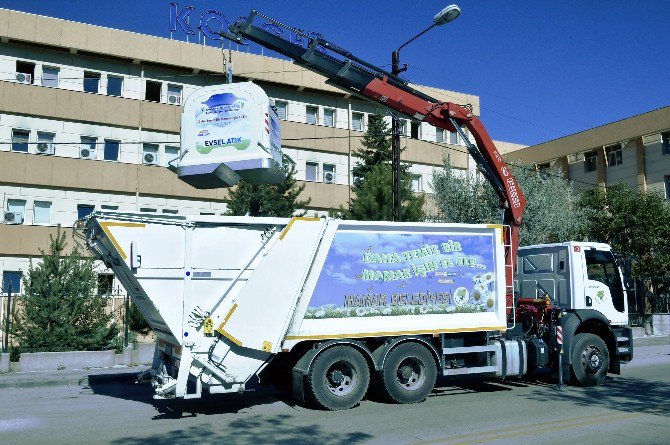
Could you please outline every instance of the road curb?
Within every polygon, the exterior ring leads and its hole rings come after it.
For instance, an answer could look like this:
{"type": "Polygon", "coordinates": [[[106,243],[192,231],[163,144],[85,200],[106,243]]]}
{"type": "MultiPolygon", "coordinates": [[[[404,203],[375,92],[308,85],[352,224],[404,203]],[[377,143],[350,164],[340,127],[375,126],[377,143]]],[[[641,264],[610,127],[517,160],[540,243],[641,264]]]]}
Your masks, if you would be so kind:
{"type": "Polygon", "coordinates": [[[99,385],[123,382],[134,382],[138,374],[148,368],[144,367],[132,368],[128,367],[115,369],[111,368],[102,368],[89,370],[73,371],[66,372],[62,375],[53,375],[53,373],[40,372],[20,373],[10,373],[0,375],[0,389],[11,388],[33,388],[59,386],[75,386],[86,387],[94,385],[99,385]]]}

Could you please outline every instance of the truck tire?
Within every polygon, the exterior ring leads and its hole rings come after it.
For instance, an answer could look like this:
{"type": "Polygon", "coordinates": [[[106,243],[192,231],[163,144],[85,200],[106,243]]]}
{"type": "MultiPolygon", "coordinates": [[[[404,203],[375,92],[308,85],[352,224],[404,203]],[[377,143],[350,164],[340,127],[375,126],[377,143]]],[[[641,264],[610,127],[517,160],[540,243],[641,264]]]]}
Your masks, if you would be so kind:
{"type": "Polygon", "coordinates": [[[435,386],[437,370],[435,360],[428,349],[414,342],[402,343],[391,350],[386,359],[380,375],[382,395],[394,402],[406,404],[417,403],[425,400],[435,386]]]}
{"type": "Polygon", "coordinates": [[[572,360],[572,377],[573,381],[583,386],[597,386],[602,382],[607,374],[609,367],[609,352],[605,343],[601,338],[593,334],[587,333],[575,335],[573,341],[573,345],[571,354],[572,360]]]}
{"type": "Polygon", "coordinates": [[[307,376],[307,393],[310,400],[316,405],[329,410],[342,410],[351,408],[360,402],[367,392],[370,380],[370,373],[368,365],[362,354],[354,348],[349,346],[334,346],[324,351],[314,359],[307,376]]]}

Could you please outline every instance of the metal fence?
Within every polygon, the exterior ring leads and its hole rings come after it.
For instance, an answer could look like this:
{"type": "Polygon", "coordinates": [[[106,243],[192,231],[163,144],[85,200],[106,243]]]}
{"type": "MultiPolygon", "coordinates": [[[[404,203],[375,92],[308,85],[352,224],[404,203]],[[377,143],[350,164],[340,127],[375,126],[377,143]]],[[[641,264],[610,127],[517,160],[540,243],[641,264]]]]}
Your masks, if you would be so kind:
{"type": "Polygon", "coordinates": [[[670,276],[659,277],[655,276],[642,276],[635,279],[635,290],[628,293],[629,312],[630,324],[633,326],[642,326],[649,316],[653,314],[670,314],[670,276]]]}

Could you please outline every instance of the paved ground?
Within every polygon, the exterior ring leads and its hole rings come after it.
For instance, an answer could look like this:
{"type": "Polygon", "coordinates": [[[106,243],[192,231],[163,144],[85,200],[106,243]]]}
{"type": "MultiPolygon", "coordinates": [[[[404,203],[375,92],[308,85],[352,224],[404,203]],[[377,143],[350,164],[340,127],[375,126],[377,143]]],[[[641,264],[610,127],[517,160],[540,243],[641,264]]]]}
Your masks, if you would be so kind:
{"type": "Polygon", "coordinates": [[[5,385],[0,391],[0,444],[63,443],[71,444],[82,443],[143,444],[150,443],[224,443],[228,444],[263,443],[331,443],[335,444],[388,443],[517,443],[652,444],[668,443],[670,435],[670,345],[665,341],[654,339],[651,346],[637,346],[635,360],[624,368],[621,376],[612,376],[599,388],[570,388],[564,392],[554,390],[550,381],[487,381],[479,379],[441,381],[427,401],[417,405],[393,405],[367,400],[352,410],[341,412],[318,411],[298,406],[269,389],[238,395],[211,396],[203,400],[153,401],[149,387],[131,383],[137,369],[72,372],[64,385],[37,386],[34,376],[0,376],[5,385]],[[9,377],[22,385],[9,385],[9,377]]]}

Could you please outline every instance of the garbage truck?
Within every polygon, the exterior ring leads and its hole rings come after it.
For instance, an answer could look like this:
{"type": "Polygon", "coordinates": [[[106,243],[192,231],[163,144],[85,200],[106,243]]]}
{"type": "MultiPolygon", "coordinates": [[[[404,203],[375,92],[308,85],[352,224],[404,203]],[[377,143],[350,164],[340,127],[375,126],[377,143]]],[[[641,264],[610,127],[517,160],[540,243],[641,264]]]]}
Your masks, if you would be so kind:
{"type": "MultiPolygon", "coordinates": [[[[594,386],[633,358],[632,329],[628,326],[626,264],[606,243],[568,242],[519,248],[519,234],[527,200],[472,107],[436,100],[416,90],[399,77],[362,60],[322,38],[289,27],[303,37],[305,47],[253,23],[258,17],[281,28],[286,25],[254,11],[220,34],[236,42],[254,41],[326,77],[327,82],[409,118],[459,133],[483,176],[490,181],[501,200],[501,225],[389,222],[367,222],[308,217],[276,218],[158,215],[117,212],[95,212],[77,224],[75,230],[95,257],[110,267],[156,332],[158,343],[150,375],[156,398],[194,398],[209,393],[242,392],[255,377],[285,388],[297,399],[330,410],[353,408],[366,394],[372,380],[386,399],[399,403],[422,402],[433,389],[437,376],[473,374],[503,378],[526,375],[544,367],[580,385],[594,386]]],[[[263,136],[254,139],[251,169],[232,141],[218,134],[212,150],[183,145],[178,170],[191,185],[209,187],[269,171],[265,178],[282,177],[277,168],[280,147],[263,136]],[[226,150],[236,155],[228,164],[226,150]],[[214,158],[205,155],[219,149],[214,158]]],[[[220,123],[231,109],[220,109],[216,92],[208,90],[196,111],[213,106],[220,123]]],[[[226,94],[234,94],[235,87],[261,98],[251,87],[234,84],[226,94]]],[[[194,145],[201,135],[203,120],[195,122],[194,145]]]]}

